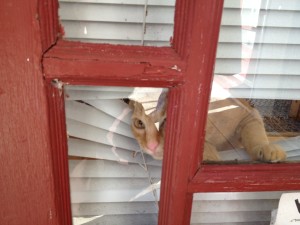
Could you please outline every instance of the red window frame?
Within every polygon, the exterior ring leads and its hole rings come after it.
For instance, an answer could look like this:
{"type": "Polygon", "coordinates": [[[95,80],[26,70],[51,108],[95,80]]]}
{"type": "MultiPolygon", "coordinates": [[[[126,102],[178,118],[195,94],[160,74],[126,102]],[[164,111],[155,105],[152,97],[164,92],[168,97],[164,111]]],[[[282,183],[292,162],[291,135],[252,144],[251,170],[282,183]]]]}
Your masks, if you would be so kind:
{"type": "Polygon", "coordinates": [[[163,165],[159,220],[160,225],[190,224],[190,220],[193,197],[193,193],[200,192],[298,190],[300,185],[300,163],[264,164],[225,165],[209,165],[201,163],[205,132],[205,123],[206,119],[221,18],[223,6],[223,0],[195,0],[191,1],[177,0],[176,4],[174,34],[172,47],[163,47],[117,46],[101,44],[92,44],[66,41],[56,37],[60,30],[57,13],[58,4],[56,0],[45,0],[39,6],[43,50],[45,51],[42,61],[45,81],[47,87],[53,156],[54,172],[57,212],[61,224],[71,224],[70,196],[67,155],[67,142],[64,111],[64,101],[60,84],[127,86],[142,86],[165,87],[170,88],[167,131],[163,165]]]}

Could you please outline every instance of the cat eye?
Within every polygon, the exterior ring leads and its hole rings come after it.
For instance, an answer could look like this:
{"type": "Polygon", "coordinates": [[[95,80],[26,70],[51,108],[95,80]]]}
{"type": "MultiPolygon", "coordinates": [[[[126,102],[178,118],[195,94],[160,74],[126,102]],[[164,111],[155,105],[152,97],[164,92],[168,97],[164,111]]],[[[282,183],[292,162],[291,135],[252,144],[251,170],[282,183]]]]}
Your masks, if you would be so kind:
{"type": "Polygon", "coordinates": [[[144,123],[140,120],[139,119],[135,119],[134,122],[134,126],[139,129],[144,129],[145,127],[144,123]]]}

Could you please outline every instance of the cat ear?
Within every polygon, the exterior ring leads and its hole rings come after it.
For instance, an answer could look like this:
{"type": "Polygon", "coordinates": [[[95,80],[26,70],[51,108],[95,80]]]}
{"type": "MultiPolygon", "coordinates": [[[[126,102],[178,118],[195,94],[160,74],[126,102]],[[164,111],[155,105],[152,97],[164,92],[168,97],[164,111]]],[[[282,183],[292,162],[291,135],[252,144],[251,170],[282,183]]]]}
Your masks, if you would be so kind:
{"type": "Polygon", "coordinates": [[[144,109],[141,103],[138,102],[133,100],[130,100],[129,102],[129,106],[134,112],[135,113],[144,114],[144,112],[145,114],[144,109]]]}
{"type": "Polygon", "coordinates": [[[151,117],[153,122],[156,122],[154,123],[159,122],[160,122],[160,121],[162,117],[162,112],[157,110],[154,111],[149,114],[149,117],[151,117]]]}

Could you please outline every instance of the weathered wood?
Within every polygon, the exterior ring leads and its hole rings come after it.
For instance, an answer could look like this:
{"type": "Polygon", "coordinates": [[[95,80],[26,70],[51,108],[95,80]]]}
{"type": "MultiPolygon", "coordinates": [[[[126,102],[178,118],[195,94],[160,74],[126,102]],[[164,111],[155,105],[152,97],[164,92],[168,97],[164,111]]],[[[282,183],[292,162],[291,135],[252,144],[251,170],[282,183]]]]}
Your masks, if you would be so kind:
{"type": "Polygon", "coordinates": [[[299,190],[300,176],[299,172],[300,168],[299,164],[292,163],[270,164],[262,164],[254,163],[254,164],[232,165],[204,165],[199,170],[189,185],[189,191],[193,193],[196,192],[221,192],[266,191],[299,190]]]}
{"type": "MultiPolygon", "coordinates": [[[[195,1],[178,0],[176,6],[173,48],[165,48],[101,45],[72,42],[72,43],[59,40],[55,46],[44,55],[43,65],[46,81],[49,86],[52,79],[57,79],[70,84],[116,86],[137,86],[170,87],[167,129],[161,193],[159,224],[170,225],[190,224],[191,207],[194,192],[227,191],[291,190],[297,188],[300,182],[299,171],[299,164],[292,164],[218,165],[201,165],[202,156],[201,151],[204,140],[204,132],[211,82],[215,60],[216,51],[223,1],[216,0],[210,1],[199,0],[195,1]]],[[[57,206],[61,218],[70,207],[67,168],[65,125],[64,113],[62,97],[59,97],[59,91],[55,91],[55,98],[51,97],[53,93],[49,91],[51,116],[54,115],[51,122],[52,134],[52,142],[55,158],[54,163],[58,168],[54,171],[56,191],[62,190],[61,206],[57,206]]],[[[67,214],[66,224],[71,224],[67,214]]]]}
{"type": "Polygon", "coordinates": [[[181,53],[186,61],[187,69],[184,75],[187,81],[183,87],[171,89],[171,94],[169,100],[171,107],[168,108],[168,120],[167,127],[171,132],[167,133],[166,145],[164,155],[161,192],[159,224],[190,224],[191,207],[193,198],[192,194],[188,193],[188,183],[195,173],[202,159],[201,149],[204,143],[204,128],[208,109],[209,95],[214,65],[223,3],[223,1],[177,1],[175,18],[174,45],[181,53]]]}
{"type": "Polygon", "coordinates": [[[1,34],[0,41],[0,122],[0,170],[0,202],[1,208],[0,212],[1,224],[17,225],[22,224],[58,224],[57,215],[54,199],[51,154],[46,94],[41,69],[42,48],[38,14],[37,9],[38,1],[34,0],[27,1],[10,0],[1,2],[0,11],[1,34]]]}
{"type": "Polygon", "coordinates": [[[46,53],[43,62],[46,79],[50,80],[58,78],[62,81],[69,84],[79,84],[119,86],[137,86],[160,87],[171,87],[183,83],[183,79],[182,72],[185,68],[185,64],[173,49],[164,47],[164,48],[133,46],[124,46],[102,45],[74,42],[59,41],[56,46],[46,53]]]}

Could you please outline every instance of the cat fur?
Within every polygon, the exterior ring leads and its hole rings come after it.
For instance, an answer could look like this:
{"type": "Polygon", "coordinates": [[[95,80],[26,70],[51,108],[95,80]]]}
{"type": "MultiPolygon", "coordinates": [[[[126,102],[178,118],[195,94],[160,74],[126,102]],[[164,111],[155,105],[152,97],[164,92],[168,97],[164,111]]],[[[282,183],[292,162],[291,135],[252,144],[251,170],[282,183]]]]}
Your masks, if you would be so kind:
{"type": "MultiPolygon", "coordinates": [[[[286,152],[278,145],[269,143],[262,118],[257,110],[249,105],[245,100],[233,99],[224,99],[226,100],[215,101],[210,103],[209,112],[206,127],[206,134],[203,157],[203,161],[221,161],[218,150],[224,149],[225,144],[231,143],[233,148],[237,146],[244,147],[252,160],[256,160],[266,162],[280,162],[286,160],[286,152]]],[[[166,116],[167,97],[163,95],[164,101],[164,105],[159,107],[147,116],[141,103],[133,101],[129,103],[133,110],[131,128],[134,135],[140,146],[146,153],[159,160],[163,159],[164,143],[164,123],[166,116]],[[158,121],[160,124],[159,130],[155,125],[158,121]],[[139,123],[144,125],[140,127],[139,123]]]]}

